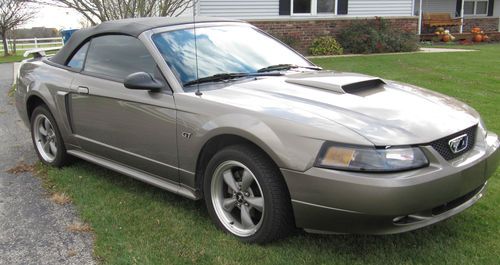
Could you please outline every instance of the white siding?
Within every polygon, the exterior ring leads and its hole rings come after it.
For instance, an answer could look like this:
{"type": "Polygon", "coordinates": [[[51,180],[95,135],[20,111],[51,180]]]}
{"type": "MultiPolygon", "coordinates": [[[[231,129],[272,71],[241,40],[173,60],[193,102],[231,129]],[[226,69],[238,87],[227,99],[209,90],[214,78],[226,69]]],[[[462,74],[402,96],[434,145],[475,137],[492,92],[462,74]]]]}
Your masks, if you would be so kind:
{"type": "Polygon", "coordinates": [[[412,16],[413,1],[411,0],[353,0],[349,0],[348,5],[348,15],[351,16],[412,16]]]}
{"type": "Polygon", "coordinates": [[[496,0],[494,4],[494,11],[493,16],[496,17],[500,17],[500,0],[496,0]]]}
{"type": "MultiPolygon", "coordinates": [[[[448,13],[452,16],[455,16],[456,11],[456,7],[457,1],[455,0],[423,0],[422,7],[423,12],[440,13],[448,13]]],[[[418,14],[419,8],[419,0],[415,0],[415,10],[416,14],[418,14]]]]}
{"type": "MultiPolygon", "coordinates": [[[[233,17],[238,18],[279,18],[279,0],[199,0],[199,14],[207,16],[233,17]]],[[[413,8],[413,0],[349,0],[348,7],[348,16],[354,17],[393,16],[411,16],[413,8]]],[[[452,0],[438,0],[441,1],[454,1],[452,0]]]]}
{"type": "Polygon", "coordinates": [[[200,14],[207,16],[216,16],[229,17],[244,18],[275,17],[279,17],[279,0],[200,0],[199,6],[200,14]]]}

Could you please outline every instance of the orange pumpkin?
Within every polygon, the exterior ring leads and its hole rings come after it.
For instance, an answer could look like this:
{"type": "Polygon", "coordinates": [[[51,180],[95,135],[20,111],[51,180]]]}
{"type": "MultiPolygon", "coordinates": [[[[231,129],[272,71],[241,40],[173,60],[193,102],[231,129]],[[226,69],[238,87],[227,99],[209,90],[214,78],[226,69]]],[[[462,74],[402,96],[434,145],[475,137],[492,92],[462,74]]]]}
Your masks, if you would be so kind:
{"type": "Polygon", "coordinates": [[[489,36],[485,35],[484,34],[483,39],[482,41],[486,42],[489,41],[490,37],[489,39],[489,36]]]}
{"type": "Polygon", "coordinates": [[[449,42],[451,39],[450,35],[447,34],[442,36],[442,41],[445,42],[449,42]]]}
{"type": "Polygon", "coordinates": [[[471,31],[473,33],[480,33],[481,31],[482,30],[478,27],[473,27],[471,31]]]}
{"type": "Polygon", "coordinates": [[[474,34],[473,41],[476,42],[482,42],[483,40],[483,36],[480,34],[476,34],[475,36],[474,34]]]}

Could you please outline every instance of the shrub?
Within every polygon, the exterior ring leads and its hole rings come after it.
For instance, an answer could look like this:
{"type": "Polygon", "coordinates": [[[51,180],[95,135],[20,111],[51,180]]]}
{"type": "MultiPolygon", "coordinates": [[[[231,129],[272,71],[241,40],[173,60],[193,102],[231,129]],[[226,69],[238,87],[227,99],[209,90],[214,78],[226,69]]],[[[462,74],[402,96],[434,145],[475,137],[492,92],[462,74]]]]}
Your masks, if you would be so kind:
{"type": "Polygon", "coordinates": [[[390,23],[378,17],[375,21],[369,20],[353,22],[351,25],[341,30],[338,36],[339,41],[346,50],[351,53],[375,53],[398,52],[406,52],[418,50],[418,38],[416,34],[391,27],[390,23]]]}
{"type": "Polygon", "coordinates": [[[322,37],[316,38],[309,49],[310,54],[314,56],[327,55],[339,55],[343,54],[343,50],[342,46],[338,43],[336,39],[330,36],[324,36],[322,37]]]}

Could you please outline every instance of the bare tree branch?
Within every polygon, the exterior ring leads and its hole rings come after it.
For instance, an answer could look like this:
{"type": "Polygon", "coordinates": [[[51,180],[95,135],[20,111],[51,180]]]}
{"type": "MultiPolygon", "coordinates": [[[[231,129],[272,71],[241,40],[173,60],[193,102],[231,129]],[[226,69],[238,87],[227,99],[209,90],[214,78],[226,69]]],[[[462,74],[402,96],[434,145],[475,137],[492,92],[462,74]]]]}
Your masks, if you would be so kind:
{"type": "Polygon", "coordinates": [[[104,21],[121,19],[126,18],[163,16],[172,17],[178,16],[188,9],[193,7],[196,4],[197,0],[30,0],[30,1],[43,4],[73,9],[84,16],[89,21],[94,25],[104,21]]]}
{"type": "Polygon", "coordinates": [[[0,34],[2,37],[4,52],[4,56],[9,56],[7,41],[7,34],[14,29],[32,19],[35,13],[34,10],[29,8],[29,1],[25,0],[0,0],[0,34]]]}

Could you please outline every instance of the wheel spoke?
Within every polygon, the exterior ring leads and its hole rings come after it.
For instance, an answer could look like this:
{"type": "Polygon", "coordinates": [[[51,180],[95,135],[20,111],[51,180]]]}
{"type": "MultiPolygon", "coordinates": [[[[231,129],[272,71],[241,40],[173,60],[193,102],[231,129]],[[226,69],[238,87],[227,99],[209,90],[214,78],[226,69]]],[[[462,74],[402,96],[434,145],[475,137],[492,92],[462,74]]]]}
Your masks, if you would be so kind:
{"type": "Polygon", "coordinates": [[[247,197],[246,200],[250,206],[254,208],[260,212],[264,211],[263,210],[264,205],[264,201],[262,197],[247,197]]]}
{"type": "Polygon", "coordinates": [[[255,226],[250,216],[249,210],[250,210],[248,206],[242,205],[241,208],[241,220],[243,227],[248,228],[255,226]]]}
{"type": "Polygon", "coordinates": [[[48,135],[47,129],[46,131],[45,129],[43,126],[39,126],[39,131],[41,135],[46,136],[48,135]]]}
{"type": "Polygon", "coordinates": [[[223,204],[223,209],[228,212],[231,212],[234,208],[235,207],[236,199],[232,198],[226,198],[228,199],[224,199],[223,204]]]}
{"type": "Polygon", "coordinates": [[[57,153],[57,148],[55,142],[50,142],[49,144],[51,153],[55,156],[57,153]]]}
{"type": "Polygon", "coordinates": [[[241,190],[243,191],[247,191],[252,183],[253,183],[253,178],[250,172],[246,170],[243,170],[242,177],[242,185],[241,190]]]}
{"type": "Polygon", "coordinates": [[[223,177],[225,182],[229,187],[231,189],[236,192],[239,190],[238,187],[238,186],[234,178],[233,174],[231,170],[227,170],[223,173],[223,177]]]}
{"type": "Polygon", "coordinates": [[[44,120],[44,127],[46,131],[47,131],[51,130],[51,126],[49,121],[46,117],[44,120]]]}
{"type": "Polygon", "coordinates": [[[46,143],[42,143],[43,145],[43,150],[47,153],[49,153],[50,147],[49,141],[44,142],[46,143]]]}

